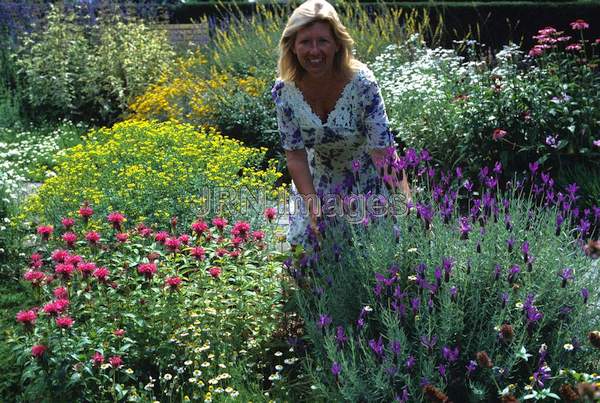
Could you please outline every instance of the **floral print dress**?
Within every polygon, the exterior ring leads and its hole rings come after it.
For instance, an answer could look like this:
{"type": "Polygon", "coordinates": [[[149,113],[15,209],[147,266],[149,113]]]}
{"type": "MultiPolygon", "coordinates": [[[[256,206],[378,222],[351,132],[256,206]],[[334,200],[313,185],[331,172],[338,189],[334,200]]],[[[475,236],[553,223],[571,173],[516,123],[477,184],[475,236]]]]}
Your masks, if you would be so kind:
{"type": "MultiPolygon", "coordinates": [[[[333,109],[324,123],[313,111],[293,82],[277,80],[272,89],[272,94],[276,107],[278,125],[281,145],[284,150],[306,149],[310,173],[318,196],[322,198],[330,195],[375,194],[381,191],[380,186],[381,181],[370,154],[370,150],[385,148],[395,145],[393,136],[389,128],[389,124],[380,90],[373,74],[366,66],[356,71],[351,81],[344,87],[333,109]]],[[[295,185],[292,182],[292,199],[296,202],[291,201],[287,239],[290,244],[307,244],[310,222],[303,201],[298,195],[295,185]]]]}

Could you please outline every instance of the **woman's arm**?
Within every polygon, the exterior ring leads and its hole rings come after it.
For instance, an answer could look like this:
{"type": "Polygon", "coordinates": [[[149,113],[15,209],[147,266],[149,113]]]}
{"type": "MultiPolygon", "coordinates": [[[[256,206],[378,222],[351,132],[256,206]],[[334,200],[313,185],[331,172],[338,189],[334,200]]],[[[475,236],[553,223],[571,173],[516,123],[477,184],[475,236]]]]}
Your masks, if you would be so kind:
{"type": "Polygon", "coordinates": [[[320,206],[309,168],[306,151],[304,148],[297,150],[286,150],[287,167],[290,174],[299,193],[302,197],[309,211],[311,223],[311,227],[316,231],[316,220],[319,215],[320,217],[320,206]]]}

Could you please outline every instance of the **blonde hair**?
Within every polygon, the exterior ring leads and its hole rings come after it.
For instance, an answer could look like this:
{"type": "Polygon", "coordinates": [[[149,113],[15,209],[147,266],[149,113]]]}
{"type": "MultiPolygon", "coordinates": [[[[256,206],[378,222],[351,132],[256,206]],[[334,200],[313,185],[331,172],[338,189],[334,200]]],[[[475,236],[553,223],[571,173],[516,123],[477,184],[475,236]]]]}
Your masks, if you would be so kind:
{"type": "Polygon", "coordinates": [[[284,29],[279,44],[280,53],[278,63],[278,70],[279,78],[286,81],[294,81],[302,76],[304,71],[292,50],[298,31],[316,22],[327,22],[331,28],[334,37],[339,48],[334,57],[334,69],[339,72],[349,75],[354,71],[358,70],[362,65],[359,61],[355,59],[352,53],[354,42],[346,28],[341,22],[335,9],[331,4],[324,0],[308,0],[295,9],[289,19],[284,29]]]}

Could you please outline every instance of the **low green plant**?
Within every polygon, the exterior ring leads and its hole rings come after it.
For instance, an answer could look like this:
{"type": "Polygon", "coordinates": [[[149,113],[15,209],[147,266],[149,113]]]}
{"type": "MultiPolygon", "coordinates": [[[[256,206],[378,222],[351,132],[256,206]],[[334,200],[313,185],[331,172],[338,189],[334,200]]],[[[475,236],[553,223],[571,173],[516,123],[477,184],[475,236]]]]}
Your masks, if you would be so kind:
{"type": "Polygon", "coordinates": [[[324,222],[323,239],[315,252],[300,253],[289,267],[301,288],[298,299],[311,349],[306,368],[314,384],[315,399],[361,401],[445,401],[494,401],[511,398],[528,399],[558,398],[559,388],[565,383],[575,385],[563,369],[592,373],[600,366],[599,317],[600,292],[593,285],[600,279],[596,263],[581,248],[593,225],[600,221],[600,210],[585,213],[576,208],[577,188],[571,185],[556,201],[552,193],[557,192],[546,171],[540,175],[537,164],[532,164],[530,179],[513,184],[506,194],[497,190],[502,164],[483,168],[477,188],[462,176],[442,171],[438,177],[429,165],[430,156],[409,151],[401,163],[417,181],[413,184],[414,194],[408,210],[392,209],[365,210],[361,224],[344,225],[345,218],[324,222]],[[546,190],[540,200],[539,186],[546,190]]]}

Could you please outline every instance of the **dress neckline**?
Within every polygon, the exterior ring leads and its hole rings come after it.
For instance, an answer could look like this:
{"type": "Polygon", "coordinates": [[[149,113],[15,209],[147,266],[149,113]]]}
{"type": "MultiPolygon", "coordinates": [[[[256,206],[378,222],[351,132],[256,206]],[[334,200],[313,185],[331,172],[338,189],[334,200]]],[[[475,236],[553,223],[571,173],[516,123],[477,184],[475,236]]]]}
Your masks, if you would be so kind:
{"type": "Polygon", "coordinates": [[[335,103],[333,108],[328,114],[324,123],[321,118],[318,114],[314,112],[311,105],[307,102],[302,91],[296,86],[295,82],[290,81],[291,86],[296,92],[299,97],[301,102],[307,110],[310,115],[318,122],[320,126],[328,126],[331,118],[335,111],[337,110],[341,100],[345,98],[346,93],[358,76],[360,71],[356,71],[353,76],[349,81],[344,87],[335,103]]]}

